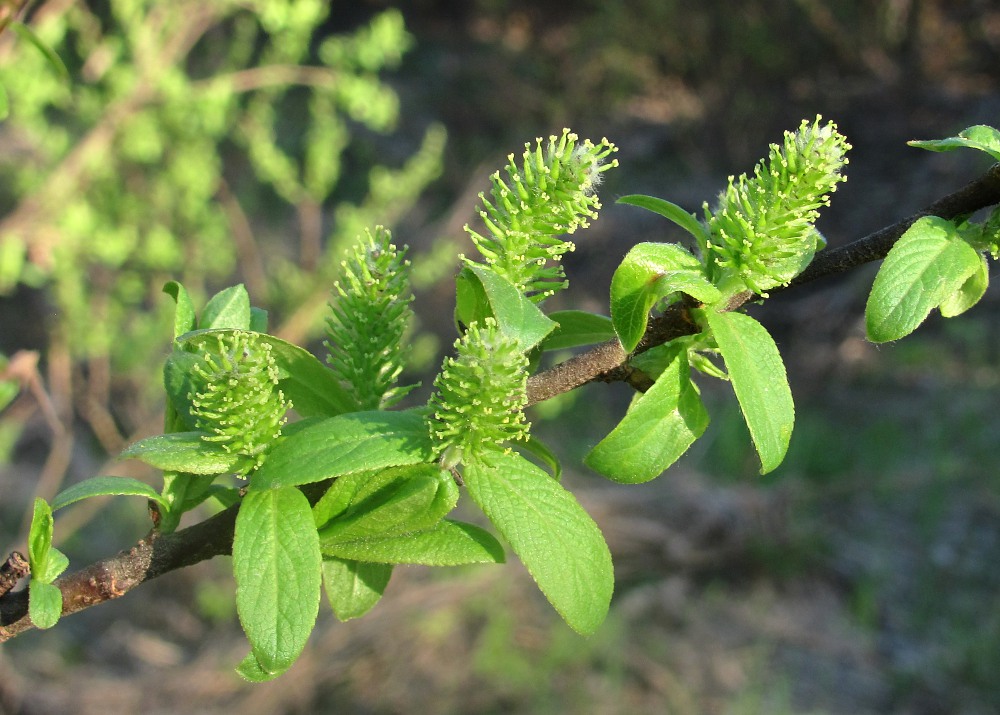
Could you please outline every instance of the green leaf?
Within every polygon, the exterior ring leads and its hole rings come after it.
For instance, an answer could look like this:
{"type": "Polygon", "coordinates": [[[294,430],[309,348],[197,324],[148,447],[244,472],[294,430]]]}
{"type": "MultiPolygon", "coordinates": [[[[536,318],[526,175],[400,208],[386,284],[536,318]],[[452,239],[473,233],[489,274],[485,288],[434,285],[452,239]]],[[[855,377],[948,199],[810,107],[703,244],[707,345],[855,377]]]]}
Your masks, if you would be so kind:
{"type": "Polygon", "coordinates": [[[633,247],[616,270],[612,279],[611,292],[611,314],[615,329],[627,353],[635,349],[645,332],[650,311],[658,301],[676,292],[683,292],[704,303],[714,302],[721,297],[719,290],[705,278],[699,260],[684,248],[676,244],[654,243],[640,243],[633,247]]]}
{"type": "Polygon", "coordinates": [[[963,283],[961,288],[943,301],[939,307],[942,316],[946,318],[955,317],[963,313],[975,305],[981,300],[989,286],[989,268],[985,256],[980,253],[979,258],[979,268],[963,283]]]}
{"type": "Polygon", "coordinates": [[[899,339],[913,332],[927,317],[931,310],[944,304],[949,313],[968,304],[971,297],[977,293],[983,264],[982,257],[963,239],[953,223],[939,217],[929,216],[918,220],[899,239],[886,257],[876,277],[866,307],[866,325],[868,338],[874,342],[885,342],[899,339]],[[967,289],[966,284],[971,278],[973,282],[967,289]]]}
{"type": "Polygon", "coordinates": [[[469,494],[512,547],[549,601],[572,628],[583,634],[592,634],[606,617],[614,584],[611,556],[600,530],[571,494],[539,468],[517,455],[496,452],[489,455],[489,462],[467,464],[463,477],[469,494]]]}
{"type": "Polygon", "coordinates": [[[167,506],[167,502],[149,485],[131,478],[112,476],[99,476],[82,481],[64,490],[57,495],[52,504],[52,510],[56,511],[78,501],[92,497],[107,496],[140,496],[156,501],[162,505],[167,506]]]}
{"type": "MultiPolygon", "coordinates": [[[[182,504],[182,512],[190,511],[202,503],[210,499],[214,499],[223,509],[228,508],[232,506],[240,501],[240,490],[234,487],[227,487],[221,484],[208,484],[204,490],[192,494],[190,489],[182,504]]],[[[203,484],[205,480],[197,480],[203,484]]]]}
{"type": "Polygon", "coordinates": [[[632,205],[657,213],[678,225],[694,237],[697,241],[697,245],[704,245],[708,240],[708,235],[704,226],[695,216],[674,203],[653,196],[635,194],[621,197],[616,203],[632,205]]]}
{"type": "Polygon", "coordinates": [[[355,472],[433,461],[434,457],[429,428],[423,416],[415,411],[394,412],[372,411],[353,413],[320,420],[287,437],[272,450],[264,464],[251,476],[251,486],[256,489],[301,485],[355,472]]]}
{"type": "Polygon", "coordinates": [[[31,28],[20,22],[12,22],[9,27],[23,39],[27,41],[31,44],[44,56],[51,67],[53,68],[63,81],[69,82],[70,78],[69,72],[62,60],[57,53],[37,36],[31,28]]]}
{"type": "Polygon", "coordinates": [[[465,265],[456,280],[457,299],[456,316],[465,326],[477,322],[481,325],[486,317],[495,317],[502,333],[520,342],[522,352],[527,352],[543,340],[557,325],[548,317],[512,283],[488,267],[479,265],[465,265]]]}
{"type": "Polygon", "coordinates": [[[163,379],[165,391],[169,402],[169,413],[166,431],[174,432],[187,430],[192,432],[198,428],[192,409],[192,395],[197,388],[192,379],[193,367],[200,362],[198,355],[178,349],[174,349],[165,361],[163,379]]]}
{"type": "Polygon", "coordinates": [[[172,297],[176,303],[174,322],[174,339],[195,329],[197,320],[195,308],[190,296],[182,284],[176,281],[170,281],[164,285],[163,292],[172,297]]]}
{"type": "Polygon", "coordinates": [[[161,511],[161,517],[159,528],[162,533],[172,533],[179,525],[181,517],[185,511],[185,506],[195,500],[197,496],[206,493],[213,480],[181,472],[163,471],[163,488],[160,495],[166,504],[166,508],[161,511]]]}
{"type": "Polygon", "coordinates": [[[34,502],[33,516],[29,530],[28,541],[29,563],[32,578],[36,578],[45,583],[49,582],[44,578],[49,569],[49,561],[54,526],[51,507],[44,499],[36,498],[34,502]]]}
{"type": "Polygon", "coordinates": [[[915,140],[907,142],[910,146],[939,152],[953,150],[957,148],[971,148],[985,152],[995,161],[1000,161],[1000,131],[991,126],[981,125],[975,125],[959,132],[957,136],[939,140],[915,140]]]}
{"type": "Polygon", "coordinates": [[[120,455],[121,459],[134,458],[161,470],[203,475],[215,475],[224,473],[241,471],[240,467],[247,463],[247,458],[241,455],[228,453],[216,444],[204,441],[202,437],[208,433],[199,431],[170,433],[146,438],[130,445],[120,455]]]}
{"type": "MultiPolygon", "coordinates": [[[[232,553],[234,574],[237,586],[237,608],[241,622],[261,671],[268,674],[276,674],[288,668],[300,654],[315,623],[320,599],[322,560],[309,502],[302,492],[292,487],[271,490],[247,492],[237,516],[232,553]]],[[[239,672],[247,677],[243,670],[252,670],[241,665],[239,672]]]]}
{"type": "Polygon", "coordinates": [[[273,336],[262,334],[261,339],[271,346],[271,351],[281,375],[278,386],[292,403],[296,412],[303,417],[330,417],[358,410],[358,405],[348,391],[343,388],[332,371],[307,350],[273,336]]]}
{"type": "Polygon", "coordinates": [[[343,622],[365,615],[381,598],[393,572],[393,566],[389,564],[364,562],[324,555],[323,564],[323,581],[328,600],[336,617],[343,622]]]}
{"type": "Polygon", "coordinates": [[[728,373],[762,465],[761,474],[767,473],[781,464],[787,451],[794,423],[794,405],[784,366],[776,345],[770,335],[760,323],[745,314],[734,312],[719,312],[708,310],[706,317],[726,366],[728,373]]]}
{"type": "Polygon", "coordinates": [[[548,317],[557,323],[557,327],[547,336],[541,344],[541,350],[548,351],[566,349],[603,342],[616,337],[614,327],[610,318],[602,315],[576,310],[567,310],[551,313],[548,317]]]}
{"type": "Polygon", "coordinates": [[[261,660],[255,651],[252,650],[237,667],[236,672],[242,677],[250,682],[259,683],[270,681],[275,679],[284,673],[290,666],[273,670],[268,670],[261,664],[261,660]]]}
{"type": "Polygon", "coordinates": [[[393,536],[345,541],[322,542],[323,555],[388,564],[412,564],[434,566],[453,566],[480,563],[501,563],[505,560],[503,548],[489,532],[471,524],[444,519],[430,529],[393,536]]]}
{"type": "Polygon", "coordinates": [[[249,330],[251,319],[251,309],[249,296],[244,285],[240,284],[220,291],[210,299],[203,310],[198,326],[201,330],[214,329],[226,329],[249,330]]]}
{"type": "Polygon", "coordinates": [[[679,458],[704,432],[710,420],[698,393],[690,379],[690,371],[685,350],[675,349],[674,354],[651,388],[634,402],[621,422],[585,458],[585,463],[594,470],[616,481],[627,483],[642,483],[657,477],[679,458]]]}
{"type": "Polygon", "coordinates": [[[38,575],[38,580],[43,583],[51,583],[63,573],[69,567],[69,559],[64,553],[55,548],[50,548],[48,556],[45,570],[38,575]]]}
{"type": "Polygon", "coordinates": [[[8,95],[5,86],[0,82],[0,120],[6,119],[9,115],[10,108],[8,95]]]}
{"type": "Polygon", "coordinates": [[[354,541],[364,538],[374,538],[411,532],[429,528],[449,510],[428,517],[442,481],[435,475],[421,472],[408,477],[395,480],[367,498],[355,504],[343,515],[334,519],[318,531],[325,551],[330,553],[326,546],[337,542],[354,541]]]}
{"type": "Polygon", "coordinates": [[[37,628],[46,629],[56,625],[61,615],[62,609],[62,595],[59,588],[51,584],[32,579],[29,584],[29,617],[37,628]]]}
{"type": "Polygon", "coordinates": [[[561,463],[558,457],[546,444],[534,437],[530,437],[526,443],[519,445],[520,449],[534,457],[550,470],[552,478],[558,481],[561,479],[562,473],[561,463]]]}
{"type": "Polygon", "coordinates": [[[254,332],[262,333],[266,333],[268,328],[268,311],[262,309],[257,307],[251,307],[251,316],[249,329],[254,332]]]}

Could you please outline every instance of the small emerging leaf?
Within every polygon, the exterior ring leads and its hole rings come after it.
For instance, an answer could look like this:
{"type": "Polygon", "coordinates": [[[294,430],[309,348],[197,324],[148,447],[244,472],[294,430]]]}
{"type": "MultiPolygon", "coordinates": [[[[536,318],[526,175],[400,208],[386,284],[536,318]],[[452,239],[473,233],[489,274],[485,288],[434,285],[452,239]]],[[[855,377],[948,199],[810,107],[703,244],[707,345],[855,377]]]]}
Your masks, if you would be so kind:
{"type": "Polygon", "coordinates": [[[46,629],[56,625],[61,615],[62,607],[62,595],[60,589],[53,584],[32,579],[29,584],[29,616],[34,625],[41,629],[46,629]]]}
{"type": "Polygon", "coordinates": [[[195,308],[190,296],[182,284],[176,281],[170,281],[164,285],[163,292],[172,297],[176,303],[174,322],[174,339],[195,329],[197,321],[195,308]]]}
{"type": "Polygon", "coordinates": [[[36,498],[34,502],[33,514],[28,537],[28,552],[31,575],[45,583],[51,581],[43,577],[47,572],[53,534],[53,524],[52,511],[48,503],[44,499],[36,498]]]}
{"type": "Polygon", "coordinates": [[[711,303],[722,297],[717,288],[705,279],[700,261],[686,249],[676,244],[656,243],[640,243],[633,247],[616,270],[612,279],[611,292],[611,312],[614,326],[625,350],[629,353],[636,348],[646,329],[650,310],[659,300],[678,292],[683,292],[703,303],[711,303]]]}
{"type": "Polygon", "coordinates": [[[224,329],[249,330],[251,319],[251,307],[248,293],[244,285],[240,284],[225,289],[219,292],[209,300],[202,312],[198,327],[203,330],[212,329],[224,329]]]}
{"type": "Polygon", "coordinates": [[[657,213],[678,225],[694,237],[698,241],[697,245],[703,245],[708,242],[708,234],[706,228],[694,215],[675,204],[666,200],[646,195],[636,195],[624,196],[618,199],[617,203],[632,205],[657,213]]]}

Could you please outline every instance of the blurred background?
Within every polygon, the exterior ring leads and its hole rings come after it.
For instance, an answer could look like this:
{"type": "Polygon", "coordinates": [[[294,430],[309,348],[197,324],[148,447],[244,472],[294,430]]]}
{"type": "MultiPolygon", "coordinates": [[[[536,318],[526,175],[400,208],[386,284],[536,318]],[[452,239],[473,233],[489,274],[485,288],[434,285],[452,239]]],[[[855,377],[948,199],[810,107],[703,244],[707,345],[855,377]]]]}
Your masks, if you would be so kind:
{"type": "MultiPolygon", "coordinates": [[[[605,311],[611,272],[633,243],[681,238],[665,220],[613,201],[625,193],[650,193],[695,211],[804,118],[832,118],[854,145],[847,177],[819,224],[832,246],[844,245],[953,191],[989,167],[981,153],[932,154],[905,146],[908,139],[943,138],[976,123],[1000,125],[1000,10],[992,0],[806,0],[682,3],[669,0],[326,2],[317,0],[53,0],[32,3],[26,20],[66,63],[68,79],[14,32],[0,35],[0,80],[9,95],[10,116],[0,124],[0,350],[6,357],[0,384],[0,547],[22,549],[32,501],[96,474],[125,474],[158,484],[158,476],[112,458],[126,443],[161,430],[160,365],[168,350],[172,306],[162,283],[181,279],[199,301],[232,282],[244,282],[279,336],[318,347],[325,304],[344,246],[366,226],[382,223],[411,248],[417,283],[413,376],[425,384],[452,342],[453,275],[486,178],[527,141],[572,127],[579,135],[618,143],[620,168],[606,174],[603,212],[566,261],[570,285],[549,307],[605,311]]],[[[992,713],[1000,711],[1000,413],[1000,302],[994,292],[958,320],[931,319],[915,337],[877,348],[863,338],[863,309],[875,266],[784,293],[753,312],[777,338],[798,406],[796,430],[786,464],[763,479],[729,389],[702,381],[713,424],[682,462],[651,484],[619,488],[587,472],[579,460],[621,418],[630,396],[625,386],[592,385],[534,409],[535,431],[563,457],[568,483],[607,534],[619,579],[610,618],[594,637],[582,640],[561,623],[519,565],[457,570],[398,569],[382,602],[363,620],[340,625],[327,613],[296,666],[276,682],[252,687],[232,671],[247,649],[236,618],[227,558],[168,575],[116,601],[68,618],[51,631],[25,634],[0,649],[0,712],[483,713],[992,713]]],[[[144,506],[135,499],[85,502],[57,518],[56,540],[77,567],[128,546],[149,530],[144,506]]]]}

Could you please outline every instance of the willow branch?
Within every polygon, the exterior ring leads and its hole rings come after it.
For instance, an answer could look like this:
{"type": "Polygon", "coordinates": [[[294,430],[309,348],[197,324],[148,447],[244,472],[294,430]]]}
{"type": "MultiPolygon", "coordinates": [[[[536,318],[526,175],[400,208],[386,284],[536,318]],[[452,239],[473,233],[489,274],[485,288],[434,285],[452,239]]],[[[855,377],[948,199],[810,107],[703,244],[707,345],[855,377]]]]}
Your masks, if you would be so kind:
{"type": "MultiPolygon", "coordinates": [[[[62,594],[64,616],[121,596],[145,582],[172,571],[231,552],[238,505],[234,506],[200,523],[170,534],[152,533],[127,550],[55,581],[62,594]]],[[[949,219],[1000,203],[1000,165],[995,165],[982,176],[960,190],[937,201],[917,213],[846,246],[821,256],[798,278],[783,290],[884,258],[895,241],[921,216],[934,215],[949,219]]],[[[632,381],[626,362],[628,356],[618,341],[613,339],[531,378],[528,387],[530,403],[535,403],[574,389],[590,381],[632,381]]],[[[636,353],[697,330],[683,303],[675,305],[652,320],[636,353]]],[[[28,616],[28,593],[24,589],[0,596],[0,643],[35,627],[28,616]]],[[[307,486],[307,496],[317,499],[326,483],[307,486]]],[[[736,309],[748,296],[737,297],[730,308],[736,309]]]]}
{"type": "MultiPolygon", "coordinates": [[[[63,601],[62,615],[66,616],[98,604],[120,597],[145,582],[172,571],[231,552],[238,504],[204,521],[174,533],[158,535],[153,531],[129,549],[59,579],[53,583],[61,590],[63,601]]],[[[34,627],[28,615],[28,590],[23,589],[0,598],[0,644],[34,627]]]]}
{"type": "MultiPolygon", "coordinates": [[[[938,200],[916,213],[838,249],[820,253],[807,269],[787,286],[770,290],[771,295],[831,275],[843,273],[867,263],[883,259],[901,235],[921,217],[932,215],[950,220],[1000,203],[1000,164],[995,164],[984,174],[957,191],[938,200]]],[[[594,381],[630,381],[631,373],[626,364],[628,356],[616,338],[530,377],[528,381],[528,404],[535,404],[594,381]]],[[[688,319],[685,304],[673,304],[661,315],[652,319],[643,338],[633,355],[673,339],[694,333],[698,328],[688,319]]],[[[751,298],[750,292],[738,296],[727,308],[734,310],[751,298]]]]}

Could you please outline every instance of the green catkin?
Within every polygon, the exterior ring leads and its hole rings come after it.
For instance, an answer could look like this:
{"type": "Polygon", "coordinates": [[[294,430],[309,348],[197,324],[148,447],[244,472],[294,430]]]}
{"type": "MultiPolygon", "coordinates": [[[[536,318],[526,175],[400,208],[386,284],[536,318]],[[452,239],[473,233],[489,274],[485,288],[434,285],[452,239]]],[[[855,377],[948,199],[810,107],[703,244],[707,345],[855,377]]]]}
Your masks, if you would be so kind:
{"type": "Polygon", "coordinates": [[[406,247],[401,250],[391,243],[391,232],[378,225],[373,231],[366,231],[342,264],[344,277],[334,285],[338,296],[330,305],[331,312],[327,320],[327,362],[340,381],[350,390],[361,409],[376,409],[393,405],[415,386],[396,387],[395,383],[404,368],[409,351],[404,339],[413,315],[410,305],[413,299],[409,281],[410,263],[405,257],[406,247]]]}
{"type": "Polygon", "coordinates": [[[565,128],[560,136],[550,136],[543,151],[543,139],[537,138],[534,149],[526,143],[520,168],[515,162],[514,154],[509,155],[506,171],[510,183],[502,179],[499,171],[491,176],[490,200],[480,193],[483,208],[479,211],[487,232],[481,234],[465,226],[475,245],[488,264],[536,302],[540,302],[567,285],[560,260],[565,253],[574,250],[574,244],[563,237],[589,225],[589,221],[597,217],[601,205],[596,193],[605,171],[618,165],[618,160],[605,161],[618,148],[604,138],[597,145],[586,139],[581,145],[576,134],[565,128]]]}
{"type": "Polygon", "coordinates": [[[456,355],[445,359],[442,369],[435,382],[436,391],[429,402],[432,412],[432,437],[442,457],[442,465],[449,469],[459,463],[478,458],[486,452],[500,448],[508,442],[527,440],[528,426],[523,411],[527,400],[526,391],[528,359],[521,351],[516,341],[503,335],[493,318],[488,318],[481,324],[473,322],[463,337],[455,343],[456,355]]]}
{"type": "Polygon", "coordinates": [[[850,145],[832,122],[821,126],[821,116],[813,122],[803,121],[796,132],[785,131],[783,145],[771,144],[768,158],[755,166],[753,178],[743,174],[737,179],[730,177],[728,188],[720,196],[714,209],[704,206],[709,239],[701,248],[709,277],[722,288],[735,286],[735,290],[749,289],[759,294],[775,286],[786,284],[807,266],[817,249],[826,244],[814,227],[820,208],[829,205],[829,196],[845,178],[841,173],[850,145]]]}
{"type": "Polygon", "coordinates": [[[201,361],[193,368],[194,378],[200,386],[189,395],[197,427],[206,433],[202,439],[218,444],[227,452],[248,457],[251,463],[246,472],[261,465],[266,453],[278,438],[291,405],[278,387],[278,370],[269,345],[257,341],[252,333],[233,332],[215,336],[215,343],[200,353],[201,361]]]}

